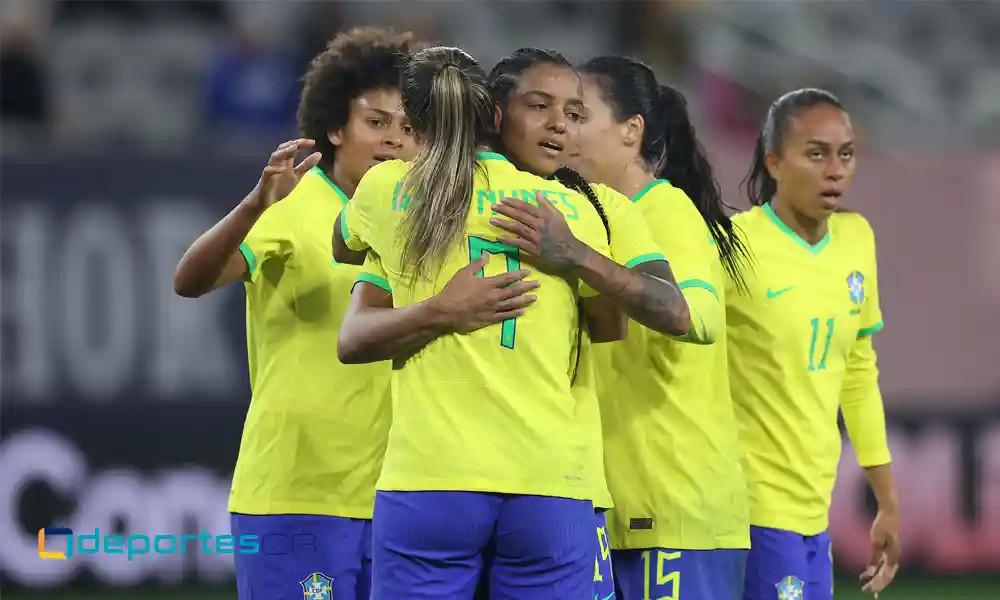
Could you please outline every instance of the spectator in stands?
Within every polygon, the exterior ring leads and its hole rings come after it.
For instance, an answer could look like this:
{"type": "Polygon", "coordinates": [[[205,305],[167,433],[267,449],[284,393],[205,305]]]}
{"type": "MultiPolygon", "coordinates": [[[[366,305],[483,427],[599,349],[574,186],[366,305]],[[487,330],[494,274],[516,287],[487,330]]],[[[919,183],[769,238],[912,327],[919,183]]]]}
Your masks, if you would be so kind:
{"type": "Polygon", "coordinates": [[[9,19],[3,26],[0,35],[0,89],[4,90],[0,98],[0,118],[5,126],[12,125],[47,126],[51,115],[51,104],[50,91],[45,71],[36,42],[36,32],[30,20],[24,19],[9,19]]]}
{"type": "Polygon", "coordinates": [[[264,24],[237,23],[232,35],[221,48],[208,72],[205,84],[205,98],[204,113],[210,127],[223,129],[233,133],[276,135],[295,129],[294,119],[298,96],[297,69],[291,52],[273,42],[264,24]]]}

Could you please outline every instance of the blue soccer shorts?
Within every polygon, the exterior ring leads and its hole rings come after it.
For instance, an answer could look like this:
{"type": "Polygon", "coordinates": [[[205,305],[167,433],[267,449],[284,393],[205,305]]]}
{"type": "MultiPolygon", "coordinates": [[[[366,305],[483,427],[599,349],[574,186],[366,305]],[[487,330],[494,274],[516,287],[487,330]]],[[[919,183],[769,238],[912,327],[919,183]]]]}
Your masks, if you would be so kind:
{"type": "Polygon", "coordinates": [[[233,513],[231,517],[231,533],[236,538],[235,567],[239,600],[301,600],[305,597],[330,597],[339,600],[368,600],[370,595],[372,564],[372,524],[370,520],[317,515],[252,515],[233,513]],[[247,542],[256,539],[257,552],[246,553],[247,542]]]}
{"type": "Polygon", "coordinates": [[[594,571],[594,590],[593,597],[597,600],[612,600],[615,596],[615,580],[612,565],[612,556],[609,538],[607,532],[607,525],[605,513],[602,509],[594,512],[595,524],[595,534],[592,543],[595,552],[594,571]]]}
{"type": "Polygon", "coordinates": [[[540,600],[588,598],[593,589],[594,567],[594,513],[590,501],[538,496],[452,491],[423,491],[403,492],[379,491],[376,495],[373,532],[373,581],[372,600],[464,600],[485,595],[491,600],[540,600]]]}
{"type": "MultiPolygon", "coordinates": [[[[743,549],[685,550],[655,548],[643,550],[614,550],[612,556],[620,595],[619,600],[642,600],[654,598],[671,598],[681,600],[740,600],[741,596],[748,553],[743,549]]],[[[776,596],[767,600],[777,600],[776,596]]]]}
{"type": "Polygon", "coordinates": [[[807,536],[784,530],[759,527],[751,527],[751,549],[748,556],[743,600],[774,600],[779,597],[791,600],[833,600],[833,569],[831,540],[826,531],[817,535],[807,536]]]}

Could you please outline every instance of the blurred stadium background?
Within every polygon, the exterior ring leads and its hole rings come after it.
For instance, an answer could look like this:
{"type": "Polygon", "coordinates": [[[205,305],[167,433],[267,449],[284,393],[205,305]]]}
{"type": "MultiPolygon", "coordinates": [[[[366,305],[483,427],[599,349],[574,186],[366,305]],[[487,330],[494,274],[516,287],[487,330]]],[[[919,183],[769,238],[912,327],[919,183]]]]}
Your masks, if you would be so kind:
{"type": "MultiPolygon", "coordinates": [[[[864,145],[850,203],[869,217],[879,237],[880,275],[887,328],[877,338],[898,483],[902,495],[905,571],[884,597],[907,599],[1000,598],[1000,267],[1000,2],[832,1],[627,2],[573,1],[86,1],[4,0],[0,5],[0,196],[2,200],[2,401],[0,429],[0,584],[6,597],[234,599],[230,556],[196,554],[126,560],[99,554],[55,562],[37,557],[37,529],[61,524],[81,531],[228,532],[226,498],[247,401],[242,292],[236,287],[193,303],[172,295],[171,272],[185,246],[247,193],[274,144],[293,136],[298,80],[309,59],[335,32],[356,24],[390,25],[415,31],[422,38],[463,46],[487,66],[519,45],[557,48],[574,60],[609,52],[638,55],[686,92],[731,204],[743,206],[737,185],[749,162],[752,137],[768,103],[785,90],[806,85],[830,88],[849,106],[864,145]]],[[[840,598],[856,598],[854,578],[867,555],[871,503],[848,449],[835,495],[832,522],[840,598]]]]}

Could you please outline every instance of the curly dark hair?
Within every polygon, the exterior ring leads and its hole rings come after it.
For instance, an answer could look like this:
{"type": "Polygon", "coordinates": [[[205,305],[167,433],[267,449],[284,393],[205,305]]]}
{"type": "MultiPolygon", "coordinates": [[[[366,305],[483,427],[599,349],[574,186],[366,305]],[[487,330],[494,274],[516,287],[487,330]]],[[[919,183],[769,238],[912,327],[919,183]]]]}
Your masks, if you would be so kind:
{"type": "Polygon", "coordinates": [[[323,154],[319,165],[325,170],[332,168],[337,148],[328,140],[328,133],[344,127],[348,121],[351,102],[363,93],[374,89],[399,87],[403,70],[416,47],[410,32],[396,34],[392,29],[355,28],[338,35],[329,42],[325,50],[313,58],[303,80],[304,84],[297,114],[300,132],[303,137],[315,140],[315,150],[323,154]]]}

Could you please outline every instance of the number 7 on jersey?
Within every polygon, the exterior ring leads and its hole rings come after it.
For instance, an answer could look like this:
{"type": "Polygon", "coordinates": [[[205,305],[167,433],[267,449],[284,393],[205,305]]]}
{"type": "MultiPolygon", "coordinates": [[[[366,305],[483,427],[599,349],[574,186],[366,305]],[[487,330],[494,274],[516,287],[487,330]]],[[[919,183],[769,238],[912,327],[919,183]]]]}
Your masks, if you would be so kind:
{"type": "MultiPolygon", "coordinates": [[[[499,242],[469,235],[469,257],[470,263],[485,255],[505,255],[507,272],[518,271],[521,267],[518,249],[499,242]]],[[[514,349],[516,330],[516,318],[502,320],[501,329],[501,345],[510,349],[514,349]]],[[[485,268],[475,274],[483,278],[485,268]]]]}

